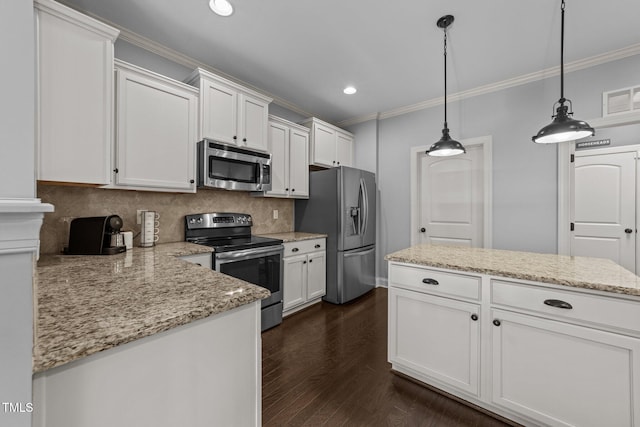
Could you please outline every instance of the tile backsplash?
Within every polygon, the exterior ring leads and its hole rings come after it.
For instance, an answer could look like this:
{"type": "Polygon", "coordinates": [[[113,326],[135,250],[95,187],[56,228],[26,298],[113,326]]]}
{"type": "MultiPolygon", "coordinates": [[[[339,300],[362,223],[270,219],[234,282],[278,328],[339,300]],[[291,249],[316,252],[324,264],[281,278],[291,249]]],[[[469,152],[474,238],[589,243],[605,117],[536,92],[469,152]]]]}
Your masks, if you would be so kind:
{"type": "MultiPolygon", "coordinates": [[[[188,214],[211,212],[231,212],[248,213],[252,215],[254,223],[252,230],[253,234],[262,234],[294,231],[294,200],[270,198],[252,197],[246,192],[209,189],[199,191],[195,194],[169,193],[103,189],[92,187],[53,185],[39,183],[37,189],[38,196],[43,202],[54,204],[55,212],[45,214],[40,236],[41,242],[41,253],[59,253],[68,241],[69,224],[72,219],[78,217],[103,216],[116,214],[122,217],[124,224],[123,230],[133,230],[135,236],[140,230],[140,225],[136,224],[136,211],[140,209],[157,211],[160,215],[159,243],[184,241],[184,216],[188,214]],[[273,210],[278,210],[278,219],[273,219],[273,210]]],[[[134,241],[134,246],[139,246],[139,236],[134,241]]]]}

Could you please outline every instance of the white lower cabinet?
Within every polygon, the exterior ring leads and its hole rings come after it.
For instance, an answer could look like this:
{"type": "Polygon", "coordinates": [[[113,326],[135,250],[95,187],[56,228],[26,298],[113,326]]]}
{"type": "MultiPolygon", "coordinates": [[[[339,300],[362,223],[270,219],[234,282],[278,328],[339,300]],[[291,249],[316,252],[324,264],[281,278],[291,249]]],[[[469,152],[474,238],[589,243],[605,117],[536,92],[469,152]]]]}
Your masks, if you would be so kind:
{"type": "Polygon", "coordinates": [[[321,297],[326,294],[326,253],[325,238],[284,243],[283,272],[283,312],[285,316],[320,301],[321,297]]]}
{"type": "Polygon", "coordinates": [[[393,331],[389,338],[389,358],[392,363],[401,365],[436,380],[474,395],[479,395],[479,375],[480,349],[478,316],[479,305],[392,287],[389,291],[389,331],[393,331]]]}
{"type": "Polygon", "coordinates": [[[622,335],[501,310],[492,310],[492,403],[532,418],[551,426],[633,426],[640,416],[637,412],[640,381],[640,340],[622,335]]]}
{"type": "Polygon", "coordinates": [[[525,425],[558,426],[640,426],[640,299],[623,295],[596,293],[577,288],[503,278],[482,274],[476,275],[415,265],[391,262],[389,268],[389,360],[395,370],[450,393],[486,409],[525,425]]]}

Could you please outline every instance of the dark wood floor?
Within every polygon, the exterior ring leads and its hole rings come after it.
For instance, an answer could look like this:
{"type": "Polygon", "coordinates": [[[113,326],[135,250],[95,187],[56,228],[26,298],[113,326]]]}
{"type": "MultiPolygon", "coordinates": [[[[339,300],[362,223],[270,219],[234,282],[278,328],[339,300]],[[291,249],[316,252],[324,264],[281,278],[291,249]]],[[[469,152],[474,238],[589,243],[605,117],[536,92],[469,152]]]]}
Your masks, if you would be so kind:
{"type": "Polygon", "coordinates": [[[263,348],[263,426],[431,426],[436,427],[459,426],[503,426],[507,425],[487,415],[392,373],[387,358],[387,289],[379,288],[350,304],[338,306],[323,302],[286,318],[283,324],[262,334],[263,348]]]}

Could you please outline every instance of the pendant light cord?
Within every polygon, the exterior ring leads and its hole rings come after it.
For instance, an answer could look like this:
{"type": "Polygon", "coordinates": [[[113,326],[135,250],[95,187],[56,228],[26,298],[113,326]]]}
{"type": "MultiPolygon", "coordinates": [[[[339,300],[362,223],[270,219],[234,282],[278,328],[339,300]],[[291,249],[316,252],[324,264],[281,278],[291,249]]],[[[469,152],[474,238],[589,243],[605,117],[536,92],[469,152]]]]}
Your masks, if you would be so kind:
{"type": "Polygon", "coordinates": [[[448,128],[447,119],[447,32],[445,26],[444,31],[444,128],[448,128]]]}
{"type": "Polygon", "coordinates": [[[562,0],[561,5],[561,94],[560,103],[563,104],[566,100],[564,96],[564,36],[565,4],[565,0],[562,0]]]}

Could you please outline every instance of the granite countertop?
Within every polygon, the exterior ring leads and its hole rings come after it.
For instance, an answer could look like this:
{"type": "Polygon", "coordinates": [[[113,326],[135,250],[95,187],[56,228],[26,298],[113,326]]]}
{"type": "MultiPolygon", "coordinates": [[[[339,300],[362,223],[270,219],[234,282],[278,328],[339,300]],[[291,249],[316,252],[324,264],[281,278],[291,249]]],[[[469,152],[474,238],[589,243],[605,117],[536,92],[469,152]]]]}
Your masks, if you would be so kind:
{"type": "Polygon", "coordinates": [[[211,248],[184,242],[162,244],[149,248],[135,248],[122,254],[94,256],[43,255],[37,264],[34,281],[36,303],[35,338],[33,357],[33,372],[40,372],[98,352],[250,303],[268,296],[269,290],[180,259],[175,257],[211,252],[211,248]]]}
{"type": "Polygon", "coordinates": [[[434,245],[417,245],[385,256],[386,260],[468,272],[472,272],[581,288],[631,295],[640,296],[640,278],[619,265],[608,259],[559,255],[454,246],[434,245]]]}
{"type": "Polygon", "coordinates": [[[272,238],[279,239],[283,240],[284,243],[322,238],[326,238],[327,236],[326,234],[322,234],[302,232],[284,232],[282,233],[262,234],[259,236],[272,238]]]}

